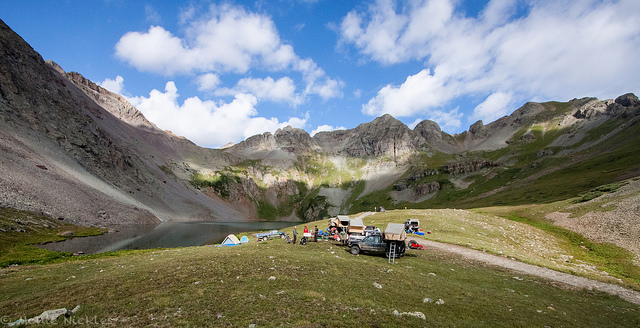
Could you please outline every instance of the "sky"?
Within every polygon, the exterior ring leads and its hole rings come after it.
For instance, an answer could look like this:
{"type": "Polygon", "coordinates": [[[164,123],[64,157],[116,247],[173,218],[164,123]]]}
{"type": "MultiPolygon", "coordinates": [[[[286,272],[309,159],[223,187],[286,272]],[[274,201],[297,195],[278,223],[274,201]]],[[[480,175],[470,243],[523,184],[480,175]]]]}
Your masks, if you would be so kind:
{"type": "Polygon", "coordinates": [[[158,127],[186,137],[200,146],[216,148],[289,125],[311,133],[352,128],[388,113],[412,128],[425,119],[436,121],[442,130],[451,134],[463,132],[480,119],[486,124],[511,113],[528,101],[564,101],[585,97],[612,99],[627,92],[639,93],[640,79],[640,1],[542,0],[417,0],[413,1],[279,0],[227,1],[31,0],[1,0],[0,18],[44,57],[58,63],[66,72],[75,71],[109,90],[121,94],[158,127]]]}

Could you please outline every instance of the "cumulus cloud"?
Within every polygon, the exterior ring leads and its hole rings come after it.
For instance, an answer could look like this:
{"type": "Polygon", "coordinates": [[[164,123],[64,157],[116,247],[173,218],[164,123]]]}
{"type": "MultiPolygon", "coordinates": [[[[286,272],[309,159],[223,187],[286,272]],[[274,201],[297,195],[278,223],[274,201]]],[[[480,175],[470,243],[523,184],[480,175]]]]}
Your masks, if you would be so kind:
{"type": "Polygon", "coordinates": [[[495,92],[488,96],[482,103],[475,107],[471,116],[470,120],[474,121],[479,120],[483,120],[483,122],[490,122],[510,113],[512,110],[513,101],[512,103],[513,96],[511,93],[499,92],[495,92]]]}
{"type": "Polygon", "coordinates": [[[160,26],[152,26],[145,32],[129,32],[123,35],[115,46],[116,56],[139,70],[170,76],[175,74],[208,73],[222,74],[231,73],[243,74],[253,69],[273,72],[293,70],[301,74],[306,86],[299,94],[305,97],[309,95],[317,95],[324,99],[332,98],[341,96],[342,82],[328,77],[322,69],[317,66],[313,60],[301,58],[296,55],[292,46],[282,42],[272,19],[268,16],[247,11],[241,7],[225,4],[220,5],[211,5],[209,12],[197,18],[194,8],[190,7],[180,12],[180,21],[188,25],[184,37],[180,37],[160,26]]]}
{"type": "Polygon", "coordinates": [[[161,128],[168,130],[177,135],[184,136],[200,145],[212,147],[219,147],[231,141],[236,142],[253,135],[267,131],[271,132],[288,125],[301,128],[306,124],[307,118],[294,117],[285,122],[281,122],[276,118],[267,118],[258,116],[258,112],[255,107],[257,100],[255,96],[248,94],[236,94],[233,100],[228,103],[216,102],[208,100],[202,100],[198,97],[189,97],[180,105],[178,89],[173,81],[166,83],[164,92],[155,89],[150,92],[148,97],[141,96],[128,98],[130,102],[135,106],[151,121],[161,128]]]}
{"type": "Polygon", "coordinates": [[[477,17],[469,17],[457,7],[459,1],[449,0],[398,1],[379,0],[363,11],[353,10],[343,18],[340,27],[341,43],[351,45],[371,60],[387,65],[417,61],[424,61],[426,69],[409,77],[399,86],[386,85],[363,108],[363,112],[372,115],[387,113],[400,116],[431,115],[453,100],[463,97],[486,99],[475,108],[473,118],[491,118],[501,113],[501,106],[534,98],[563,100],[583,96],[610,98],[629,91],[630,87],[637,86],[640,73],[640,62],[635,58],[640,48],[640,2],[631,0],[611,1],[559,1],[545,0],[525,3],[514,0],[491,0],[477,17]]]}
{"type": "Polygon", "coordinates": [[[103,81],[98,83],[100,86],[114,93],[121,94],[124,92],[124,79],[121,75],[117,75],[115,79],[111,79],[107,78],[103,81]]]}
{"type": "MultiPolygon", "coordinates": [[[[447,81],[444,81],[441,76],[432,75],[429,69],[424,69],[417,74],[407,77],[406,81],[399,86],[388,85],[384,87],[366,104],[362,106],[362,112],[372,116],[378,116],[387,113],[397,117],[411,116],[417,113],[424,113],[428,111],[430,117],[445,117],[443,110],[435,110],[440,106],[448,102],[456,93],[455,89],[449,87],[447,81]]],[[[447,125],[460,126],[458,123],[447,117],[447,125]]],[[[450,117],[455,117],[458,115],[453,115],[450,117]]]]}
{"type": "Polygon", "coordinates": [[[213,73],[207,73],[200,75],[197,79],[198,91],[204,91],[213,90],[217,88],[220,84],[221,83],[220,79],[218,75],[213,73]]]}
{"type": "Polygon", "coordinates": [[[181,27],[179,35],[159,25],[151,26],[145,31],[132,31],[124,34],[115,46],[115,56],[140,71],[167,76],[184,76],[192,79],[199,92],[206,92],[207,97],[232,97],[233,100],[204,100],[199,97],[190,97],[181,103],[174,82],[168,82],[164,91],[152,90],[149,95],[131,98],[132,102],[155,124],[176,134],[183,135],[201,145],[220,145],[256,134],[274,130],[289,125],[301,128],[305,126],[308,117],[294,117],[285,122],[272,118],[260,117],[256,108],[260,102],[269,101],[296,107],[304,103],[312,96],[325,100],[342,96],[344,84],[341,80],[329,77],[312,59],[299,57],[295,52],[293,46],[282,41],[273,20],[265,14],[248,11],[244,7],[228,4],[212,4],[206,11],[193,5],[181,9],[176,16],[181,27]],[[282,76],[276,79],[268,75],[282,76]]]}
{"type": "Polygon", "coordinates": [[[260,100],[267,100],[277,102],[291,103],[294,107],[302,102],[302,96],[296,95],[294,82],[290,77],[285,77],[275,80],[270,77],[262,79],[258,78],[244,78],[238,81],[237,85],[232,88],[221,88],[216,91],[216,95],[225,96],[241,93],[249,93],[254,95],[260,100]]]}
{"type": "Polygon", "coordinates": [[[312,131],[310,135],[313,136],[318,133],[321,132],[325,132],[339,130],[346,130],[346,128],[342,126],[336,127],[329,125],[321,125],[312,131]]]}

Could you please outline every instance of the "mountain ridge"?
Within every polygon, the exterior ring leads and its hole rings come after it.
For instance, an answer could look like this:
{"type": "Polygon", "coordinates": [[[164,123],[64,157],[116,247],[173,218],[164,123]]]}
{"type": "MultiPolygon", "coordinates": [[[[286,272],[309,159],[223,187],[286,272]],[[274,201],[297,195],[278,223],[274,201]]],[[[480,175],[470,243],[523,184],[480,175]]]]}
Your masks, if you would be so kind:
{"type": "Polygon", "coordinates": [[[106,226],[121,224],[145,224],[168,220],[181,221],[206,220],[218,221],[277,220],[307,221],[339,214],[385,207],[468,207],[554,200],[573,197],[596,186],[640,174],[638,135],[640,116],[640,102],[634,94],[625,94],[613,100],[582,98],[566,102],[526,103],[511,114],[488,124],[478,121],[463,133],[448,135],[433,121],[421,121],[413,129],[387,114],[352,129],[320,132],[311,137],[305,130],[288,127],[250,137],[239,143],[220,149],[201,148],[187,139],[162,130],[149,121],[122,96],[112,93],[74,72],[66,72],[52,61],[46,61],[0,20],[0,154],[0,206],[39,211],[80,224],[106,226]],[[567,190],[558,190],[553,180],[559,176],[567,190]],[[606,167],[605,173],[597,174],[592,167],[606,167]]]}

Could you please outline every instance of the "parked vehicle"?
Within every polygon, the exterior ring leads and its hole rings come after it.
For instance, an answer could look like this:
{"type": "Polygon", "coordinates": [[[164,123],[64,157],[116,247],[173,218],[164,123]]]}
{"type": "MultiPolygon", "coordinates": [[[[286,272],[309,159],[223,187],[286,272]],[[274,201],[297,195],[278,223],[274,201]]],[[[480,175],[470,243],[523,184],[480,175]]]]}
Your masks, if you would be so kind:
{"type": "Polygon", "coordinates": [[[404,255],[406,248],[405,244],[406,234],[402,224],[389,223],[384,233],[373,234],[365,237],[360,240],[354,240],[350,247],[350,252],[356,256],[362,252],[383,253],[389,258],[397,258],[404,255]]]}
{"type": "Polygon", "coordinates": [[[415,232],[419,231],[420,227],[419,226],[419,220],[417,219],[407,219],[404,224],[404,230],[408,232],[415,232]]]}
{"type": "Polygon", "coordinates": [[[256,236],[258,241],[265,241],[274,238],[285,238],[286,236],[287,235],[283,232],[276,230],[272,230],[264,233],[260,233],[256,234],[256,236]]]}
{"type": "Polygon", "coordinates": [[[362,241],[365,237],[373,235],[382,234],[382,233],[379,229],[374,226],[366,226],[360,233],[359,229],[358,231],[350,232],[349,237],[347,240],[347,244],[350,248],[352,244],[357,241],[362,241]]]}
{"type": "Polygon", "coordinates": [[[346,242],[347,246],[350,247],[353,243],[362,241],[366,236],[365,234],[359,233],[350,233],[346,242]]]}

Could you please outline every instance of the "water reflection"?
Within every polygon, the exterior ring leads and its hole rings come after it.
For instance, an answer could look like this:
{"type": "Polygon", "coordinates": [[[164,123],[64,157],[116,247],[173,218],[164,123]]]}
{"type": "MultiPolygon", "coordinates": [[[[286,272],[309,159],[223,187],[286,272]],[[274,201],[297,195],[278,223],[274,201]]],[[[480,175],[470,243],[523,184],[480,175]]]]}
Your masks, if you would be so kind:
{"type": "Polygon", "coordinates": [[[155,226],[126,226],[118,227],[116,232],[92,237],[74,238],[61,242],[47,244],[39,246],[49,250],[71,252],[75,253],[80,252],[87,254],[129,249],[168,248],[194,246],[219,243],[230,233],[242,235],[242,232],[277,229],[295,225],[295,223],[290,222],[168,222],[155,226]]]}

